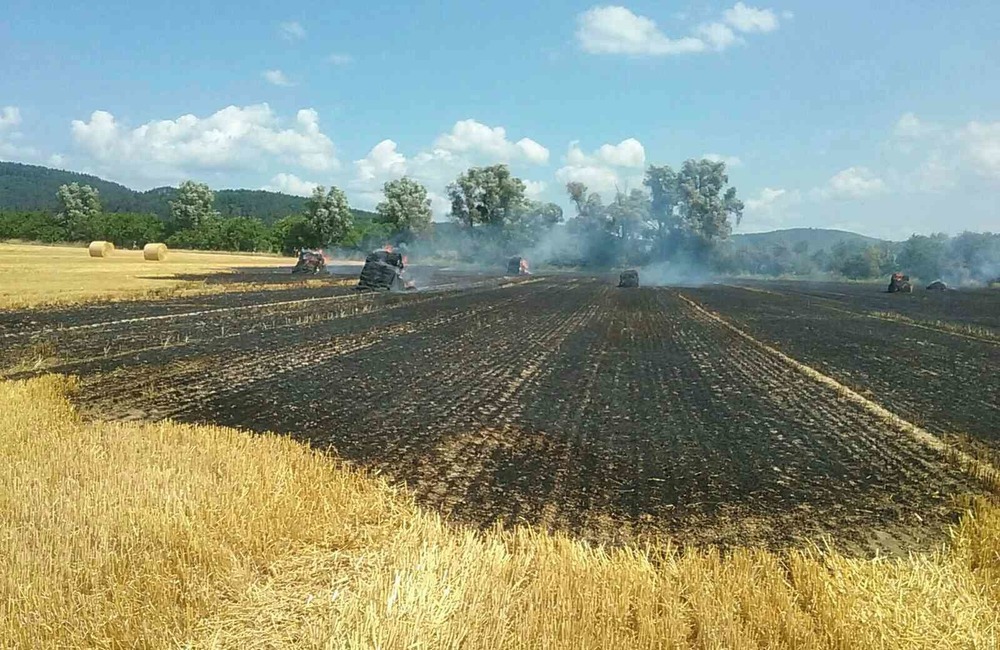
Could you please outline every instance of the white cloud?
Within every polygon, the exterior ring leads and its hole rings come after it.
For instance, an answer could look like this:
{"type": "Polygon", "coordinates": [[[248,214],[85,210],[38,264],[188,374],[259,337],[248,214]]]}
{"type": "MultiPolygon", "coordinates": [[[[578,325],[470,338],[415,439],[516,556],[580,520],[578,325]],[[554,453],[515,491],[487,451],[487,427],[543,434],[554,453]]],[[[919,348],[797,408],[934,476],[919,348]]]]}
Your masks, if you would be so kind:
{"type": "Polygon", "coordinates": [[[716,153],[708,153],[703,154],[702,158],[713,162],[724,162],[728,168],[732,168],[741,166],[742,162],[740,158],[736,156],[727,156],[716,153]]]}
{"type": "Polygon", "coordinates": [[[748,199],[744,202],[746,210],[751,213],[756,212],[766,212],[773,208],[779,200],[788,195],[788,191],[784,189],[778,189],[766,187],[761,190],[757,199],[748,199]]]}
{"type": "Polygon", "coordinates": [[[668,55],[705,51],[705,43],[698,38],[688,37],[674,40],[664,35],[653,20],[634,14],[625,7],[618,6],[593,7],[578,17],[577,39],[584,51],[597,54],[662,55],[668,55]]]}
{"type": "Polygon", "coordinates": [[[711,50],[722,51],[742,41],[734,31],[744,33],[766,33],[778,29],[780,23],[776,14],[771,9],[756,9],[739,2],[723,13],[722,20],[697,25],[692,34],[678,38],[669,37],[662,32],[653,19],[635,14],[623,6],[596,6],[577,16],[576,38],[583,51],[594,54],[620,54],[636,56],[664,56],[706,52],[711,50]]]}
{"type": "Polygon", "coordinates": [[[0,111],[0,132],[10,130],[21,124],[22,120],[19,108],[15,106],[4,106],[0,111]]]}
{"type": "Polygon", "coordinates": [[[352,55],[341,53],[333,53],[328,56],[327,59],[328,62],[335,65],[346,65],[352,63],[354,59],[352,55]]]}
{"type": "Polygon", "coordinates": [[[555,174],[556,179],[562,184],[573,182],[580,182],[587,186],[589,191],[607,195],[614,192],[616,188],[622,188],[623,182],[617,171],[609,167],[597,165],[567,165],[557,170],[555,174]]]}
{"type": "Polygon", "coordinates": [[[265,80],[273,85],[286,87],[294,85],[281,70],[277,69],[273,70],[268,70],[261,74],[265,80]]]}
{"type": "Polygon", "coordinates": [[[741,40],[735,34],[731,28],[724,24],[715,22],[702,25],[697,28],[698,35],[713,49],[717,51],[722,51],[735,44],[741,40]]]}
{"type": "Polygon", "coordinates": [[[364,182],[372,181],[383,182],[406,175],[407,165],[405,156],[397,151],[397,145],[394,141],[387,139],[380,142],[371,149],[365,158],[355,161],[357,169],[357,177],[359,181],[364,182]]]}
{"type": "Polygon", "coordinates": [[[52,154],[48,159],[48,164],[58,168],[63,166],[66,164],[67,160],[66,156],[62,154],[52,154]]]}
{"type": "Polygon", "coordinates": [[[863,199],[881,193],[886,190],[886,185],[882,179],[877,177],[867,167],[850,167],[835,174],[819,192],[821,198],[841,200],[863,199]]]}
{"type": "Polygon", "coordinates": [[[290,21],[288,22],[284,22],[279,25],[279,32],[284,39],[291,41],[306,39],[306,30],[298,21],[290,21]]]}
{"type": "Polygon", "coordinates": [[[320,172],[338,167],[333,142],[320,130],[318,114],[314,109],[300,109],[291,128],[282,128],[282,122],[266,103],[244,107],[230,106],[204,118],[189,114],[170,120],[151,121],[136,128],[129,128],[119,123],[110,112],[94,111],[88,121],[76,120],[72,121],[72,135],[76,145],[100,165],[101,171],[121,177],[173,181],[189,175],[195,170],[265,169],[271,162],[289,163],[320,172]]]}
{"type": "Polygon", "coordinates": [[[546,189],[548,185],[543,181],[524,180],[525,190],[525,194],[528,198],[537,200],[546,189]]]}
{"type": "Polygon", "coordinates": [[[964,153],[973,166],[973,171],[979,175],[996,180],[1000,180],[1000,122],[984,123],[974,121],[967,124],[959,134],[964,147],[964,153]]]}
{"type": "Polygon", "coordinates": [[[899,118],[894,129],[894,133],[897,137],[908,138],[917,138],[924,134],[925,130],[925,126],[917,116],[913,112],[908,112],[899,118]]]}
{"type": "Polygon", "coordinates": [[[272,178],[268,184],[264,185],[261,189],[268,191],[285,193],[300,196],[310,196],[314,190],[319,184],[315,182],[304,180],[293,174],[285,173],[279,173],[272,178]]]}
{"type": "MultiPolygon", "coordinates": [[[[737,2],[733,7],[723,12],[724,21],[738,31],[746,33],[760,32],[765,33],[777,30],[779,26],[779,19],[771,9],[759,9],[748,6],[741,2],[737,2]]],[[[790,17],[790,14],[786,13],[786,17],[790,17]]]]}
{"type": "Polygon", "coordinates": [[[642,168],[645,164],[645,153],[643,145],[634,138],[629,138],[617,144],[604,144],[592,154],[588,155],[580,149],[578,142],[571,142],[566,158],[567,164],[576,166],[603,165],[617,167],[625,167],[642,168]]]}
{"type": "Polygon", "coordinates": [[[450,133],[441,135],[434,144],[437,148],[456,153],[478,153],[492,158],[493,162],[505,162],[516,159],[522,159],[535,164],[543,164],[549,160],[549,150],[530,138],[523,138],[515,143],[508,141],[504,127],[490,127],[473,119],[456,122],[450,133]]]}
{"type": "Polygon", "coordinates": [[[33,147],[19,144],[24,135],[16,129],[22,122],[22,118],[19,108],[15,106],[5,106],[0,109],[0,158],[36,163],[41,162],[41,153],[33,147]]]}
{"type": "Polygon", "coordinates": [[[570,143],[565,159],[565,165],[555,172],[556,179],[563,184],[574,181],[584,183],[590,191],[606,194],[614,192],[616,188],[620,189],[641,184],[641,175],[636,173],[645,166],[645,151],[643,146],[636,138],[629,138],[617,144],[604,144],[591,154],[585,153],[576,141],[570,143]]]}

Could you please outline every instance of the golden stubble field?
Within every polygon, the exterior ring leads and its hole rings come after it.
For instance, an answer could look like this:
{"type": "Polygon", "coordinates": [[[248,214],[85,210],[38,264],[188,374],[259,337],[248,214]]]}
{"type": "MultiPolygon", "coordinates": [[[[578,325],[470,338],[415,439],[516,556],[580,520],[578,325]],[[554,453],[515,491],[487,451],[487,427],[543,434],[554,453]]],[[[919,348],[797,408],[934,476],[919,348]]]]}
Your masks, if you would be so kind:
{"type": "Polygon", "coordinates": [[[27,244],[0,243],[0,309],[13,309],[104,300],[143,299],[211,293],[225,290],[221,285],[207,286],[201,282],[186,280],[177,275],[203,275],[227,272],[235,268],[292,266],[296,260],[277,256],[183,251],[170,251],[164,261],[145,261],[141,250],[116,250],[107,258],[90,258],[86,246],[43,246],[27,244]]]}

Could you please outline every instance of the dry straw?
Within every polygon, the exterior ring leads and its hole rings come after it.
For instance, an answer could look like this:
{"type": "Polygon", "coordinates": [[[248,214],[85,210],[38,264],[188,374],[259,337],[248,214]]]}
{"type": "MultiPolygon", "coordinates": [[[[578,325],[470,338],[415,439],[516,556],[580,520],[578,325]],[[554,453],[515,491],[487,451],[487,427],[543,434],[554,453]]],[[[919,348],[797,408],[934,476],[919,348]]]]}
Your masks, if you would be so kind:
{"type": "Polygon", "coordinates": [[[113,243],[105,241],[92,241],[89,246],[88,249],[90,257],[99,258],[109,257],[115,250],[113,243]]]}
{"type": "Polygon", "coordinates": [[[168,247],[162,243],[147,243],[143,249],[143,256],[146,261],[162,261],[166,258],[168,247]]]}

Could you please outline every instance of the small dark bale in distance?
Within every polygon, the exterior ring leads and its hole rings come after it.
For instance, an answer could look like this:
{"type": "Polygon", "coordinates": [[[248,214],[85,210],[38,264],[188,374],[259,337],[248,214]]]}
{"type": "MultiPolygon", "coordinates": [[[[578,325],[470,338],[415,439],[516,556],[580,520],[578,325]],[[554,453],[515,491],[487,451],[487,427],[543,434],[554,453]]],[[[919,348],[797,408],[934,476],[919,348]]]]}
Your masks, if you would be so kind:
{"type": "Polygon", "coordinates": [[[621,273],[618,287],[623,288],[632,288],[639,287],[639,275],[637,270],[627,270],[621,273]]]}
{"type": "Polygon", "coordinates": [[[940,280],[936,280],[927,286],[926,289],[932,291],[946,291],[948,288],[944,282],[940,280]]]}

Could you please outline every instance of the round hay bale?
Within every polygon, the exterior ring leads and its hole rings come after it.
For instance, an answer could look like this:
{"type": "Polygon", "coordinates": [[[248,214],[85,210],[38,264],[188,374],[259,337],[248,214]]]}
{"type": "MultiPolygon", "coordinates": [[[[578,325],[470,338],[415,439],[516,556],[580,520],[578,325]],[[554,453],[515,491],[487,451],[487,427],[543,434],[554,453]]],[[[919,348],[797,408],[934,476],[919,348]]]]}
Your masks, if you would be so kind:
{"type": "Polygon", "coordinates": [[[147,243],[143,249],[143,259],[149,261],[161,261],[165,259],[167,254],[167,246],[162,243],[147,243]]]}
{"type": "Polygon", "coordinates": [[[105,241],[92,241],[88,247],[88,250],[90,257],[99,258],[103,258],[108,256],[113,253],[115,248],[113,243],[105,241]]]}

